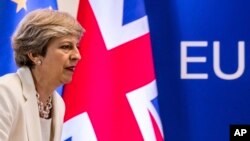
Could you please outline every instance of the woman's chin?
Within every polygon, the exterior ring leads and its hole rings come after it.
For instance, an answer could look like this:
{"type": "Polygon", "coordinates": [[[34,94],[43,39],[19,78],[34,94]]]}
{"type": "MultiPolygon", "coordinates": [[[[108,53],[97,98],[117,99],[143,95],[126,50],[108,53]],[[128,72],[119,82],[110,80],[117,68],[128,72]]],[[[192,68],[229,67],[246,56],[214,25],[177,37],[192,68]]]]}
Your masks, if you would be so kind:
{"type": "Polygon", "coordinates": [[[68,78],[64,78],[62,82],[63,84],[67,84],[71,82],[72,81],[72,77],[66,77],[68,78]]]}

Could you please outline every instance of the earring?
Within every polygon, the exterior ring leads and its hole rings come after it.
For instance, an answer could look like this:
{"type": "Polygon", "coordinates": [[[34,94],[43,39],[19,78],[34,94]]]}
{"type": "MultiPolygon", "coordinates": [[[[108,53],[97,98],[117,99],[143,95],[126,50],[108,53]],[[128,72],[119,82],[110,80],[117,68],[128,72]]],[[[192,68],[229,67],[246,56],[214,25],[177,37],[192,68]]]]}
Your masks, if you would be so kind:
{"type": "Polygon", "coordinates": [[[39,65],[41,65],[42,61],[41,63],[41,60],[38,60],[36,64],[39,65]]]}

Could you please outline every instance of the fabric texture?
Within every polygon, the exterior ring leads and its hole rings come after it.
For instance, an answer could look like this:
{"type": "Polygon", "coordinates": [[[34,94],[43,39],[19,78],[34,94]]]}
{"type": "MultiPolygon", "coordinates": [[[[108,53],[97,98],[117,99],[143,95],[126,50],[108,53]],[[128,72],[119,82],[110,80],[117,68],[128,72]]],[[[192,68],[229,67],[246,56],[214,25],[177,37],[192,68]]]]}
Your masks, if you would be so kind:
{"type": "MultiPolygon", "coordinates": [[[[42,141],[42,136],[40,120],[37,102],[36,96],[36,92],[34,83],[30,69],[26,67],[21,67],[23,68],[18,69],[17,73],[13,73],[5,75],[0,78],[0,139],[2,141],[42,141]]],[[[53,102],[52,117],[52,126],[51,131],[52,141],[61,141],[61,136],[63,121],[65,110],[65,105],[62,99],[55,90],[53,94],[53,99],[52,104],[53,102]]]]}

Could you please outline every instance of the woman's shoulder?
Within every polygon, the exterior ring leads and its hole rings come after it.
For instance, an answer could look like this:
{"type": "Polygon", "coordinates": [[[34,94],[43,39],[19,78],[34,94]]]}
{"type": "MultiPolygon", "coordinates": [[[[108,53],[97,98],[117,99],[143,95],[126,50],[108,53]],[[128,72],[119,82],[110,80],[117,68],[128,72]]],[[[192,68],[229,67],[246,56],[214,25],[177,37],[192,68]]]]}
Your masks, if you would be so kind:
{"type": "Polygon", "coordinates": [[[11,73],[0,77],[0,95],[2,96],[6,95],[4,96],[16,96],[16,93],[23,91],[22,90],[21,82],[17,74],[15,73],[11,73]]]}
{"type": "Polygon", "coordinates": [[[0,87],[6,86],[7,87],[12,87],[12,89],[15,85],[20,84],[20,80],[17,74],[15,73],[10,73],[5,75],[4,75],[0,77],[0,87]]]}
{"type": "Polygon", "coordinates": [[[18,93],[20,93],[22,90],[20,80],[16,73],[10,73],[12,74],[7,74],[1,77],[0,78],[0,106],[4,106],[8,105],[12,111],[16,111],[13,109],[17,109],[17,106],[19,102],[20,96],[18,93]]]}

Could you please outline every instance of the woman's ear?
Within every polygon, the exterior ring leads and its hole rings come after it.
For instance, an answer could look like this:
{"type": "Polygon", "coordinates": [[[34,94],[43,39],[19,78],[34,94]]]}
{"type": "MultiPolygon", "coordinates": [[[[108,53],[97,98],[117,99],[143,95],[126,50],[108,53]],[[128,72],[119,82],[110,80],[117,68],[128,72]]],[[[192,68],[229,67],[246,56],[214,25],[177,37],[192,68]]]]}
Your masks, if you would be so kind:
{"type": "Polygon", "coordinates": [[[35,64],[37,65],[41,65],[42,63],[42,61],[40,57],[38,57],[40,56],[31,52],[29,52],[28,55],[29,59],[35,64]]]}

